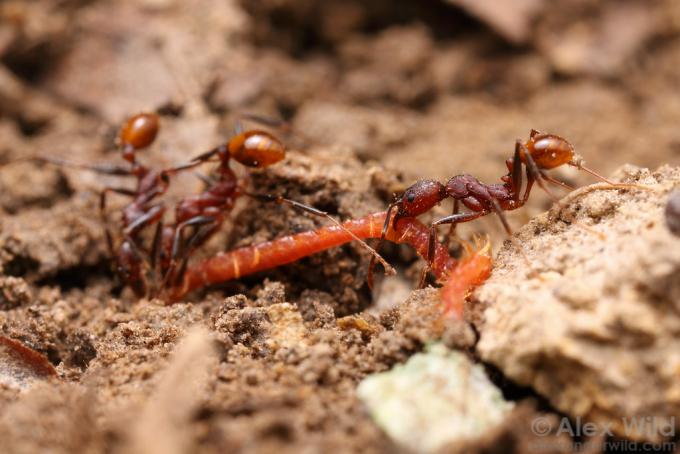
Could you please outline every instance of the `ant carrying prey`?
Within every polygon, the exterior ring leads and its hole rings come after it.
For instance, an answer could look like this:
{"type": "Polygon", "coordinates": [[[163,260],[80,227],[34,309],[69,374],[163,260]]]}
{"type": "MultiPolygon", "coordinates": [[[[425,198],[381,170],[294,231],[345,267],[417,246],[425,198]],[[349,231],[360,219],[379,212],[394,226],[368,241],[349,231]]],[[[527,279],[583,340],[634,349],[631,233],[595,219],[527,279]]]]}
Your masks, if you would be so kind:
{"type": "MultiPolygon", "coordinates": [[[[360,244],[386,267],[387,272],[394,273],[390,265],[359,237],[336,220],[326,212],[279,195],[254,193],[247,190],[243,181],[237,177],[230,166],[231,158],[249,168],[265,168],[282,160],[285,156],[285,147],[277,138],[267,132],[258,130],[244,131],[237,121],[236,134],[226,144],[195,157],[186,166],[197,165],[217,159],[216,180],[207,180],[208,186],[203,192],[184,198],[177,204],[175,212],[175,224],[158,228],[152,255],[163,254],[161,269],[163,288],[172,288],[183,285],[188,262],[193,252],[215,234],[224,221],[225,215],[231,211],[237,198],[247,196],[261,201],[287,205],[311,215],[326,218],[360,244]],[[186,229],[193,230],[185,237],[186,229]],[[162,246],[158,248],[159,241],[162,246]]],[[[271,120],[262,120],[258,117],[247,117],[271,125],[277,124],[271,120]]],[[[266,258],[266,253],[263,257],[263,263],[266,258]]]]}
{"type": "MultiPolygon", "coordinates": [[[[192,253],[217,232],[239,197],[246,196],[267,202],[286,204],[303,212],[328,219],[373,254],[385,267],[388,272],[394,272],[388,263],[360,238],[325,212],[278,195],[253,193],[248,190],[245,178],[238,178],[231,165],[234,160],[248,168],[266,168],[283,160],[286,153],[285,145],[271,133],[259,129],[245,130],[237,119],[235,133],[226,143],[199,155],[184,164],[159,170],[141,164],[137,158],[137,152],[148,147],[154,142],[159,130],[159,117],[152,113],[142,113],[130,117],[120,129],[117,141],[122,157],[130,166],[103,164],[81,164],[46,156],[33,156],[25,159],[88,170],[103,174],[136,177],[136,188],[106,187],[100,192],[100,210],[109,252],[115,263],[116,271],[122,282],[131,287],[137,296],[157,296],[163,293],[173,293],[173,288],[184,282],[183,277],[192,253]],[[163,220],[167,206],[159,198],[168,191],[171,177],[178,173],[211,162],[217,163],[213,178],[203,177],[208,187],[198,194],[185,196],[175,205],[175,221],[167,224],[163,220]],[[132,198],[122,209],[120,241],[115,245],[107,214],[107,196],[110,192],[132,198]],[[149,245],[144,245],[144,232],[155,225],[155,232],[149,245]]],[[[279,121],[244,115],[239,117],[272,126],[279,126],[279,121]]]]}
{"type": "MultiPolygon", "coordinates": [[[[462,174],[453,177],[445,184],[435,180],[420,180],[408,188],[389,205],[378,250],[390,227],[394,228],[400,219],[416,217],[427,212],[447,198],[453,199],[453,214],[435,220],[431,223],[428,242],[427,265],[421,274],[420,287],[424,286],[427,271],[432,265],[433,252],[437,236],[435,227],[449,223],[450,229],[444,244],[448,245],[457,224],[468,222],[495,212],[507,233],[512,238],[512,230],[503,212],[518,209],[526,204],[534,183],[543,189],[559,207],[564,208],[557,198],[545,184],[549,183],[572,189],[567,185],[553,178],[545,172],[566,164],[587,172],[615,188],[646,188],[641,185],[617,183],[613,182],[583,165],[583,159],[575,153],[572,145],[565,139],[557,135],[542,133],[532,129],[526,142],[516,140],[514,156],[505,161],[509,173],[500,178],[504,183],[494,184],[484,184],[470,174],[462,174]],[[527,182],[522,194],[523,174],[526,175],[527,182]],[[461,203],[471,211],[460,213],[461,203]]],[[[374,261],[369,264],[368,281],[372,286],[374,261]]]]}
{"type": "Polygon", "coordinates": [[[160,124],[158,116],[153,113],[139,113],[128,118],[119,131],[116,142],[122,157],[129,165],[125,166],[114,164],[83,164],[49,156],[33,156],[21,159],[48,163],[60,166],[83,169],[106,175],[136,177],[136,188],[106,186],[99,193],[99,208],[109,253],[115,263],[115,268],[119,278],[139,295],[146,293],[146,286],[142,275],[143,261],[141,257],[146,249],[142,244],[142,233],[148,227],[158,223],[165,213],[166,206],[157,199],[168,191],[171,175],[196,166],[192,165],[182,165],[161,170],[154,169],[139,162],[137,153],[151,146],[155,140],[159,130],[160,124]],[[110,227],[107,212],[108,193],[114,193],[132,199],[122,208],[121,221],[121,233],[122,239],[116,247],[114,243],[114,235],[110,227]]]}

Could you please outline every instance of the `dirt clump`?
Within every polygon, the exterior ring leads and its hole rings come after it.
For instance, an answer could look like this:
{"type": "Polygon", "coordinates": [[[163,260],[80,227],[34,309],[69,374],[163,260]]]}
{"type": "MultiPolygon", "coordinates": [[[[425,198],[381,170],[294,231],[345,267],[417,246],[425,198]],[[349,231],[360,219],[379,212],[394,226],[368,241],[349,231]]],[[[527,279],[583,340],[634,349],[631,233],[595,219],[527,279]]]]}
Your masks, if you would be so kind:
{"type": "Polygon", "coordinates": [[[677,338],[680,291],[680,248],[677,240],[664,225],[663,211],[669,192],[680,185],[680,169],[666,166],[653,171],[626,166],[616,175],[624,181],[646,185],[648,190],[630,189],[623,193],[600,184],[577,191],[568,197],[568,206],[557,216],[549,212],[534,219],[517,233],[531,264],[530,268],[510,243],[498,254],[493,275],[475,296],[480,311],[478,325],[480,336],[478,350],[482,358],[498,366],[506,376],[521,384],[530,386],[560,410],[574,417],[584,417],[603,424],[610,424],[616,433],[633,438],[656,440],[661,434],[625,428],[625,420],[650,414],[671,420],[680,414],[676,376],[679,364],[677,338]],[[587,225],[602,233],[602,239],[578,225],[587,225]]]}

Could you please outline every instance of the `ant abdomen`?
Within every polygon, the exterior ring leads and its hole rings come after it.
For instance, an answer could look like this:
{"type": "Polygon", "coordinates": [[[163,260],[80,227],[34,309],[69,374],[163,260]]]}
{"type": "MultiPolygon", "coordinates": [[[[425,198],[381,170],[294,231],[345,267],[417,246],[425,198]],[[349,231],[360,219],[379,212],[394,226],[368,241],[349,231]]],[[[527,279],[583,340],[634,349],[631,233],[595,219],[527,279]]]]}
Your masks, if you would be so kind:
{"type": "Polygon", "coordinates": [[[157,115],[152,113],[140,113],[129,118],[122,127],[119,134],[119,144],[124,147],[130,147],[136,150],[148,147],[152,144],[155,139],[159,129],[159,119],[157,115]]]}
{"type": "Polygon", "coordinates": [[[285,156],[285,147],[282,142],[272,135],[264,131],[256,130],[250,130],[237,135],[230,140],[228,146],[230,156],[238,162],[246,166],[260,168],[266,167],[281,161],[285,156]]]}
{"type": "MultiPolygon", "coordinates": [[[[552,134],[540,134],[533,135],[525,145],[531,156],[538,167],[544,169],[552,169],[568,163],[574,158],[574,148],[567,140],[559,136],[552,134]]],[[[522,160],[526,165],[526,158],[522,154],[522,160]]]]}

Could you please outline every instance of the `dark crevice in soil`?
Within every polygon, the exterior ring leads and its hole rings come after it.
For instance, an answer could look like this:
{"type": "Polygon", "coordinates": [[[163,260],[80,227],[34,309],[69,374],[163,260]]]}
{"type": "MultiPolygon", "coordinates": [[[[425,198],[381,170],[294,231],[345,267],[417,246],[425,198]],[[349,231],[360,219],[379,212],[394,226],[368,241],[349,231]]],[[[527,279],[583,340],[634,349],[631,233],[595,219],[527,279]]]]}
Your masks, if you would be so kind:
{"type": "Polygon", "coordinates": [[[39,262],[31,257],[23,255],[16,255],[10,260],[3,264],[3,271],[5,275],[16,277],[21,277],[37,271],[40,266],[39,262]]]}
{"type": "Polygon", "coordinates": [[[114,275],[114,272],[112,271],[110,262],[106,260],[93,265],[85,265],[68,268],[61,270],[53,276],[46,277],[37,281],[36,286],[46,286],[57,287],[64,291],[68,291],[76,289],[84,290],[91,285],[93,280],[105,277],[110,280],[114,275]]]}
{"type": "MultiPolygon", "coordinates": [[[[539,410],[552,412],[556,411],[547,401],[532,388],[528,386],[520,385],[507,378],[500,369],[491,364],[484,362],[480,362],[483,366],[489,379],[501,390],[505,399],[509,401],[519,401],[530,398],[537,400],[539,410]]],[[[479,357],[475,359],[479,362],[479,357]]]]}
{"type": "Polygon", "coordinates": [[[59,50],[54,42],[47,41],[35,44],[33,47],[11,51],[4,55],[2,62],[12,73],[26,82],[32,85],[37,85],[46,77],[50,74],[51,69],[58,63],[60,55],[67,47],[65,42],[58,43],[59,50]]]}
{"type": "Polygon", "coordinates": [[[253,21],[252,40],[257,46],[264,47],[279,48],[298,58],[317,53],[333,53],[337,42],[341,42],[344,34],[357,32],[368,34],[377,34],[392,26],[423,23],[437,40],[446,40],[483,29],[480,23],[462,11],[438,0],[425,0],[418,2],[407,0],[398,0],[394,1],[378,0],[370,2],[350,1],[344,3],[341,7],[331,2],[276,2],[267,0],[251,1],[241,1],[245,11],[251,15],[253,21]],[[343,30],[328,32],[328,25],[333,23],[333,17],[344,14],[355,14],[355,22],[343,30]],[[342,36],[333,36],[334,32],[342,36]]]}
{"type": "Polygon", "coordinates": [[[17,126],[18,124],[19,129],[23,136],[28,137],[36,136],[41,134],[49,125],[49,120],[45,119],[29,119],[22,116],[17,116],[15,119],[17,126]]]}

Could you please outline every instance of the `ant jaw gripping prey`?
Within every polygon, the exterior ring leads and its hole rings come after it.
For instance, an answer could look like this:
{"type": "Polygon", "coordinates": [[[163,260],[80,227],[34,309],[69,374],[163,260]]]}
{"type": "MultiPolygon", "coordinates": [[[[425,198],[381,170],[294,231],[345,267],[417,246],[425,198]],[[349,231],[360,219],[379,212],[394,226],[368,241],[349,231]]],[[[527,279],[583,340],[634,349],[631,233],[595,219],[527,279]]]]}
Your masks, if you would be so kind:
{"type": "MultiPolygon", "coordinates": [[[[379,238],[380,228],[388,217],[386,212],[380,212],[343,222],[341,229],[334,225],[323,226],[315,230],[294,234],[257,244],[229,251],[188,266],[186,272],[177,286],[166,289],[165,296],[170,301],[176,301],[191,291],[290,263],[321,251],[353,241],[358,237],[362,239],[379,238]]],[[[415,218],[404,218],[399,220],[394,229],[390,229],[383,239],[412,246],[422,258],[427,254],[428,229],[415,218]]],[[[451,257],[441,244],[436,244],[433,273],[440,279],[446,279],[457,266],[457,261],[451,257]]]]}
{"type": "MultiPolygon", "coordinates": [[[[560,211],[565,208],[565,204],[548,188],[548,183],[572,190],[572,187],[548,175],[547,171],[566,164],[587,172],[609,185],[613,189],[633,188],[651,190],[652,188],[637,184],[615,183],[583,165],[583,159],[574,152],[574,148],[565,138],[532,130],[527,142],[516,140],[514,156],[506,161],[509,173],[501,178],[503,184],[485,184],[468,174],[456,175],[445,184],[430,180],[422,180],[415,183],[406,190],[403,195],[389,206],[387,219],[383,228],[382,241],[390,226],[390,215],[393,209],[397,208],[397,214],[391,224],[395,224],[398,218],[414,218],[428,211],[446,198],[452,198],[454,202],[454,214],[437,220],[431,224],[428,243],[428,267],[431,267],[432,248],[436,242],[436,226],[443,224],[451,224],[447,244],[456,224],[470,221],[495,212],[503,225],[504,229],[523,257],[530,269],[531,263],[518,240],[512,233],[504,212],[521,208],[527,201],[535,183],[551,198],[560,211]],[[458,213],[459,202],[470,211],[466,213],[458,213]],[[523,176],[528,180],[523,185],[523,176]]],[[[572,221],[573,224],[605,240],[603,233],[576,221],[572,221]]],[[[372,285],[372,268],[375,263],[372,259],[368,274],[369,285],[372,285]]],[[[423,287],[428,268],[426,267],[421,274],[421,287],[423,287]]]]}

